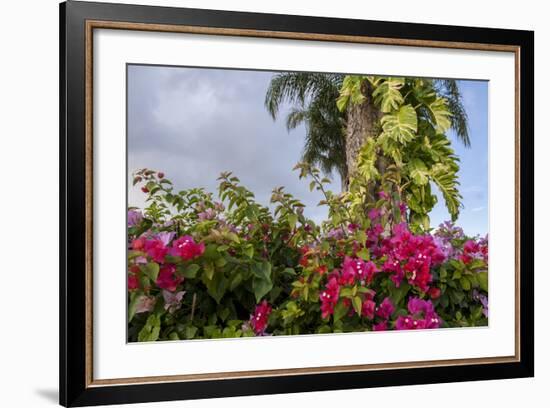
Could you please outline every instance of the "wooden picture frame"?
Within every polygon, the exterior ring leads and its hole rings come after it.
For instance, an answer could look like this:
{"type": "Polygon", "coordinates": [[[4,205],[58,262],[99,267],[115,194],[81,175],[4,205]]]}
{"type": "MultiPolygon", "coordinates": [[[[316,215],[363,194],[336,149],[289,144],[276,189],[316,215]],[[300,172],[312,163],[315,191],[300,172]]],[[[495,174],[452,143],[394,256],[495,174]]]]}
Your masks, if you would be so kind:
{"type": "Polygon", "coordinates": [[[60,403],[65,406],[79,406],[282,393],[526,377],[534,376],[534,60],[534,32],[527,31],[295,16],[70,1],[60,4],[60,342],[60,403]],[[94,190],[93,173],[93,31],[102,28],[121,30],[282,39],[395,46],[512,52],[515,56],[515,163],[510,163],[515,169],[515,244],[516,297],[509,300],[515,303],[515,354],[510,356],[381,364],[314,367],[143,378],[93,379],[93,250],[94,228],[92,203],[94,190]]]}

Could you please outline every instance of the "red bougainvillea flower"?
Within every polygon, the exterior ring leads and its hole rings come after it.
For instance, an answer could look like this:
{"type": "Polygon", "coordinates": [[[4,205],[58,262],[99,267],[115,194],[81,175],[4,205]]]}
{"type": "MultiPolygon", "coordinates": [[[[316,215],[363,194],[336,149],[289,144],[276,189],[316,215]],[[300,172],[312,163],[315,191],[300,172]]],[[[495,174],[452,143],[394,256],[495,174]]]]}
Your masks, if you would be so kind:
{"type": "Polygon", "coordinates": [[[459,258],[466,264],[471,263],[473,259],[482,259],[487,263],[488,257],[488,246],[486,240],[480,240],[480,242],[476,242],[473,240],[469,240],[464,243],[463,249],[463,253],[459,258]]]}
{"type": "Polygon", "coordinates": [[[132,249],[137,251],[141,251],[144,249],[145,245],[145,238],[141,237],[141,238],[134,239],[131,244],[132,249]]]}
{"type": "Polygon", "coordinates": [[[160,288],[165,289],[171,292],[174,292],[179,284],[183,281],[183,277],[179,277],[175,275],[176,268],[173,264],[169,264],[161,267],[156,281],[156,285],[160,288]]]}
{"type": "Polygon", "coordinates": [[[129,274],[128,277],[128,290],[130,291],[135,290],[139,288],[139,284],[138,279],[134,274],[129,274]]]}
{"type": "Polygon", "coordinates": [[[155,238],[156,239],[146,240],[144,247],[145,251],[146,251],[148,256],[156,262],[159,263],[164,263],[165,257],[168,252],[168,248],[165,245],[161,239],[155,238]]]}
{"type": "Polygon", "coordinates": [[[441,293],[441,291],[440,289],[436,287],[433,287],[429,289],[428,293],[432,300],[433,298],[434,300],[440,297],[441,293]]]}
{"type": "Polygon", "coordinates": [[[146,187],[141,187],[141,191],[144,193],[148,193],[149,191],[150,190],[146,187]]]}
{"type": "Polygon", "coordinates": [[[436,313],[433,305],[430,300],[423,300],[419,298],[410,298],[407,307],[410,314],[406,316],[401,316],[396,320],[395,327],[398,330],[425,329],[432,329],[441,327],[442,322],[440,318],[436,313]]]}
{"type": "Polygon", "coordinates": [[[197,244],[191,236],[187,235],[179,238],[172,243],[172,247],[170,250],[170,255],[178,256],[186,260],[190,260],[197,257],[202,255],[205,251],[205,247],[204,243],[197,244]]]}
{"type": "Polygon", "coordinates": [[[326,318],[334,313],[334,308],[338,302],[340,287],[336,276],[330,277],[326,286],[325,290],[320,293],[319,297],[321,302],[321,306],[320,306],[323,318],[326,318]]]}
{"type": "Polygon", "coordinates": [[[377,307],[376,311],[376,315],[386,320],[390,318],[393,313],[395,309],[394,305],[389,297],[386,297],[381,303],[379,307],[377,307]]]}
{"type": "Polygon", "coordinates": [[[272,308],[265,299],[260,304],[256,306],[254,313],[251,317],[250,324],[256,335],[264,335],[266,329],[268,325],[268,318],[272,311],[272,308]]]}
{"type": "Polygon", "coordinates": [[[321,275],[323,275],[328,272],[328,267],[325,265],[321,265],[317,268],[317,272],[321,275]]]}
{"type": "Polygon", "coordinates": [[[158,172],[157,177],[158,175],[159,180],[160,179],[164,178],[164,173],[162,172],[158,172]]]}

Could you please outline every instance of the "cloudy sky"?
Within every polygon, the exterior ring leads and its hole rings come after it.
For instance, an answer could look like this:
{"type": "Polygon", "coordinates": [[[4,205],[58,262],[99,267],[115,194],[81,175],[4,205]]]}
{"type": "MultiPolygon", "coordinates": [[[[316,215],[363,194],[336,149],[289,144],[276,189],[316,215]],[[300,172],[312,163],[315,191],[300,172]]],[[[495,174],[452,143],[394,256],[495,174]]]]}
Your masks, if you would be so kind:
{"type": "MultiPolygon", "coordinates": [[[[288,133],[283,122],[288,108],[284,106],[277,121],[273,121],[263,105],[266,90],[273,73],[268,72],[194,68],[129,65],[128,70],[128,173],[144,167],[163,171],[179,190],[199,186],[215,193],[217,185],[216,179],[222,171],[231,171],[240,178],[242,183],[254,192],[258,201],[267,205],[273,188],[283,186],[307,205],[306,214],[317,221],[324,219],[327,210],[316,205],[322,198],[318,192],[309,192],[308,183],[299,179],[291,169],[299,161],[302,150],[305,130],[302,126],[288,133]]],[[[472,148],[466,150],[458,143],[453,143],[462,161],[461,178],[464,207],[459,222],[469,234],[485,234],[487,230],[487,86],[485,82],[461,81],[460,85],[470,119],[472,148]]],[[[129,205],[142,207],[144,196],[139,189],[130,187],[128,194],[129,205]]],[[[433,226],[448,218],[444,205],[439,205],[431,214],[433,226]]],[[[339,191],[340,185],[335,181],[332,190],[339,191]]]]}

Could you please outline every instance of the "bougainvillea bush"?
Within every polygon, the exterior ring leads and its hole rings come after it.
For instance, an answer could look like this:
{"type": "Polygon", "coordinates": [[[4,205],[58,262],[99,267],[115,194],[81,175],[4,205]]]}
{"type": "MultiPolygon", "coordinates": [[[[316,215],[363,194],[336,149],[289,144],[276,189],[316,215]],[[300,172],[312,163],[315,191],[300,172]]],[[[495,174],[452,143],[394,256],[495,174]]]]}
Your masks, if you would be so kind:
{"type": "Polygon", "coordinates": [[[435,229],[426,228],[425,222],[414,223],[401,189],[390,180],[380,180],[373,194],[372,184],[363,184],[359,178],[351,183],[348,190],[336,195],[328,189],[329,180],[308,164],[301,163],[296,166],[301,178],[308,179],[311,190],[320,190],[326,198],[318,204],[328,206],[328,219],[320,225],[307,218],[301,202],[281,188],[274,189],[270,208],[257,203],[252,193],[231,173],[221,174],[216,196],[199,188],[180,191],[161,172],[145,169],[134,172],[134,185],[146,195],[147,207],[128,209],[128,341],[147,341],[397,330],[432,329],[454,327],[483,326],[488,324],[488,238],[466,237],[461,228],[448,221],[435,229]]]}

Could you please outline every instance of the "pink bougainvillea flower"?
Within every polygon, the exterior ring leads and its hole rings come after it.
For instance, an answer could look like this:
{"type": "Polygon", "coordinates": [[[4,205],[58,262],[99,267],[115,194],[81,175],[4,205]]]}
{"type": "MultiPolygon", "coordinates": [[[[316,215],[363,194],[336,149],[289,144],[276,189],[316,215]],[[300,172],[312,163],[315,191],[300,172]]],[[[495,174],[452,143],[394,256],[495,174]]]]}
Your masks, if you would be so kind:
{"type": "Polygon", "coordinates": [[[170,255],[178,256],[185,260],[190,260],[197,257],[202,255],[205,251],[205,247],[204,243],[197,244],[191,236],[187,235],[179,238],[172,242],[172,247],[170,250],[170,255]]]}
{"type": "Polygon", "coordinates": [[[174,292],[179,284],[183,281],[183,277],[178,277],[175,273],[176,269],[174,265],[170,264],[161,267],[156,281],[156,285],[160,288],[165,289],[171,292],[174,292]]]}
{"type": "Polygon", "coordinates": [[[256,306],[254,313],[251,317],[250,324],[256,335],[264,335],[268,324],[269,315],[272,313],[272,308],[265,299],[260,304],[256,306]]]}
{"type": "Polygon", "coordinates": [[[159,263],[164,263],[165,257],[168,252],[168,249],[161,239],[156,238],[154,239],[146,240],[144,247],[145,251],[146,251],[148,256],[156,262],[159,263]]]}
{"type": "Polygon", "coordinates": [[[386,320],[390,318],[393,313],[395,309],[394,305],[389,297],[386,297],[381,303],[379,307],[377,307],[376,311],[376,315],[386,320]]]}
{"type": "Polygon", "coordinates": [[[165,310],[169,311],[169,313],[173,313],[181,307],[181,303],[184,296],[186,292],[185,291],[181,291],[174,293],[172,293],[166,290],[162,290],[162,294],[165,302],[164,306],[165,310]]]}
{"type": "Polygon", "coordinates": [[[320,306],[323,318],[326,318],[334,313],[334,308],[338,302],[340,287],[338,283],[337,277],[333,276],[328,278],[329,279],[325,289],[319,295],[321,306],[320,306]]]}
{"type": "Polygon", "coordinates": [[[141,295],[137,300],[136,306],[135,313],[143,313],[152,311],[155,305],[156,301],[155,297],[151,296],[141,295]]]}

